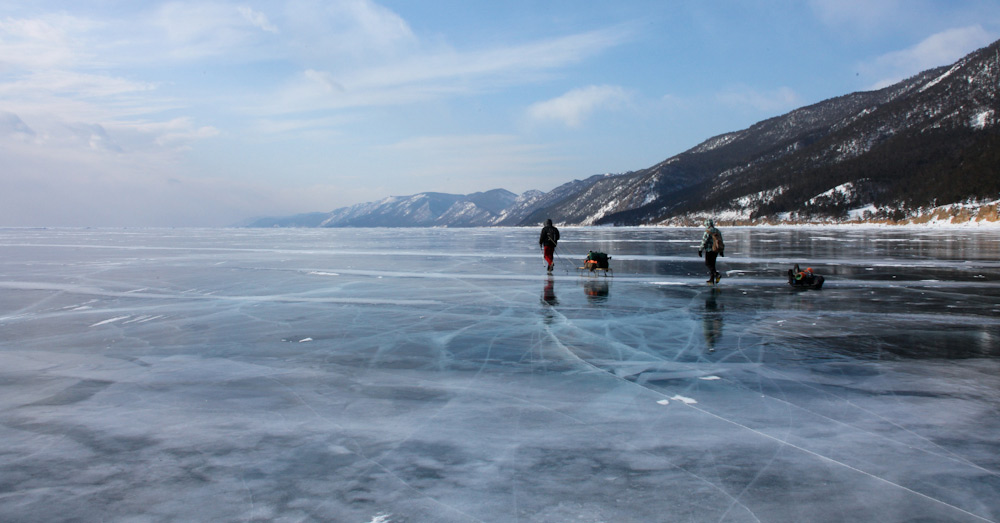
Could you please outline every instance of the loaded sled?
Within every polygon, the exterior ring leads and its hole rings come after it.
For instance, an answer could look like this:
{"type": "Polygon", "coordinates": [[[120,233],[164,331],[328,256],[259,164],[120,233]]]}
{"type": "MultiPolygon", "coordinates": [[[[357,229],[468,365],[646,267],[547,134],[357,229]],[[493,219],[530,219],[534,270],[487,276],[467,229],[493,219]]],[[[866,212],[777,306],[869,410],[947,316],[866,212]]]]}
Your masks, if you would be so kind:
{"type": "Polygon", "coordinates": [[[603,272],[605,277],[607,277],[609,273],[613,276],[613,272],[609,265],[610,256],[602,252],[589,251],[587,258],[585,259],[582,267],[578,267],[578,271],[582,274],[582,271],[589,271],[592,275],[596,275],[599,271],[603,272]]]}
{"type": "Polygon", "coordinates": [[[788,283],[795,288],[810,289],[821,289],[825,280],[824,276],[815,274],[811,267],[801,271],[797,263],[793,269],[788,269],[788,283]]]}

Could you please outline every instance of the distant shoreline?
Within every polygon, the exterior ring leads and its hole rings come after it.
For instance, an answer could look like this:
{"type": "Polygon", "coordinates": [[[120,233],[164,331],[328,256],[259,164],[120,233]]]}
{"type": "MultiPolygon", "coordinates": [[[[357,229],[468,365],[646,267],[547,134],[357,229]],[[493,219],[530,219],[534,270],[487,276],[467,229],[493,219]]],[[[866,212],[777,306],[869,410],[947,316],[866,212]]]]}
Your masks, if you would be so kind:
{"type": "MultiPolygon", "coordinates": [[[[1000,230],[1000,220],[972,220],[956,222],[942,220],[918,222],[911,221],[891,222],[887,221],[801,222],[766,222],[756,223],[715,219],[715,224],[720,227],[755,229],[801,228],[890,229],[942,229],[965,230],[1000,230]]],[[[360,227],[345,226],[329,227],[274,227],[224,226],[137,226],[127,225],[113,226],[8,226],[0,225],[0,230],[183,230],[205,230],[222,229],[245,230],[273,230],[277,229],[292,230],[342,229],[440,229],[470,230],[475,229],[535,229],[541,225],[500,226],[489,225],[464,227],[428,226],[382,226],[360,227]]],[[[673,223],[630,225],[613,225],[607,224],[597,225],[555,224],[560,228],[583,229],[641,229],[645,228],[694,229],[703,228],[700,221],[692,221],[688,223],[673,223]]]]}

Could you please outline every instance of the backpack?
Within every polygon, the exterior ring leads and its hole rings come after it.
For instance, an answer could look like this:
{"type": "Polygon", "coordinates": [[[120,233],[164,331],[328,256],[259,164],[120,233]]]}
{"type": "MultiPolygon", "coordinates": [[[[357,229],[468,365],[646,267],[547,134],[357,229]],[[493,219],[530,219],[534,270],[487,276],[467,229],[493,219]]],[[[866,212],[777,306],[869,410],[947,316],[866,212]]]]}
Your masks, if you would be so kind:
{"type": "Polygon", "coordinates": [[[712,251],[718,253],[722,253],[724,250],[724,244],[721,233],[717,230],[713,230],[711,234],[712,242],[712,251]]]}
{"type": "Polygon", "coordinates": [[[605,269],[609,268],[609,257],[606,253],[590,251],[587,257],[587,261],[592,261],[596,263],[597,267],[601,269],[605,269]]]}

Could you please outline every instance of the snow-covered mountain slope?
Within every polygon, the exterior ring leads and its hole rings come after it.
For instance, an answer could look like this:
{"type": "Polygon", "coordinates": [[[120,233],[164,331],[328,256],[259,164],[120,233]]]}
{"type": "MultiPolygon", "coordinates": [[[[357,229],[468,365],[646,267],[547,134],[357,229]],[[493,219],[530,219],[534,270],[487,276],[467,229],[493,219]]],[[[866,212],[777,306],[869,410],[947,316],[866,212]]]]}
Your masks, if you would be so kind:
{"type": "Polygon", "coordinates": [[[840,96],[762,121],[748,128],[710,138],[693,148],[641,171],[593,176],[569,182],[547,193],[532,190],[519,196],[502,189],[468,195],[430,193],[388,198],[322,213],[256,220],[252,226],[437,226],[538,225],[548,217],[561,224],[689,224],[711,216],[724,223],[771,223],[785,221],[911,220],[921,212],[955,203],[961,209],[997,201],[1000,192],[1000,41],[966,56],[954,64],[930,70],[883,89],[840,96]]]}
{"type": "Polygon", "coordinates": [[[561,201],[554,218],[573,223],[643,224],[648,223],[690,223],[711,215],[741,223],[773,221],[786,217],[801,221],[859,219],[861,208],[875,209],[872,219],[901,219],[917,208],[960,202],[995,200],[1000,193],[1000,132],[997,125],[1000,112],[1000,41],[967,56],[950,66],[929,70],[885,89],[850,94],[801,108],[742,130],[714,137],[696,147],[648,169],[623,176],[601,196],[591,192],[561,201]],[[582,219],[567,210],[596,208],[582,219]]]}

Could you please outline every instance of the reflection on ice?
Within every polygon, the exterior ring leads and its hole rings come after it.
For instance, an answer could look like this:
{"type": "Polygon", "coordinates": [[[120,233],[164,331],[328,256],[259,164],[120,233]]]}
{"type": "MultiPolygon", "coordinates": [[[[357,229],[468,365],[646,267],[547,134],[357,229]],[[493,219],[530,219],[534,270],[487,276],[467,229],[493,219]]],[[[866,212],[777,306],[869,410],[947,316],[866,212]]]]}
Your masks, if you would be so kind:
{"type": "Polygon", "coordinates": [[[590,303],[597,304],[605,303],[608,299],[610,295],[611,283],[605,278],[598,279],[594,278],[590,278],[583,281],[584,292],[590,303]]]}
{"type": "Polygon", "coordinates": [[[121,520],[509,521],[999,521],[1000,505],[1000,238],[989,232],[832,229],[730,229],[719,286],[704,285],[695,229],[563,229],[555,275],[545,275],[534,229],[420,230],[0,230],[0,515],[4,521],[121,520]],[[828,278],[821,291],[796,292],[787,285],[787,268],[805,262],[828,278]],[[590,249],[614,255],[615,277],[578,275],[572,270],[590,249]]]}
{"type": "Polygon", "coordinates": [[[718,302],[718,297],[719,289],[714,287],[705,292],[705,302],[702,315],[702,321],[703,333],[706,346],[710,352],[714,351],[717,342],[722,335],[723,319],[722,309],[718,302]]]}

